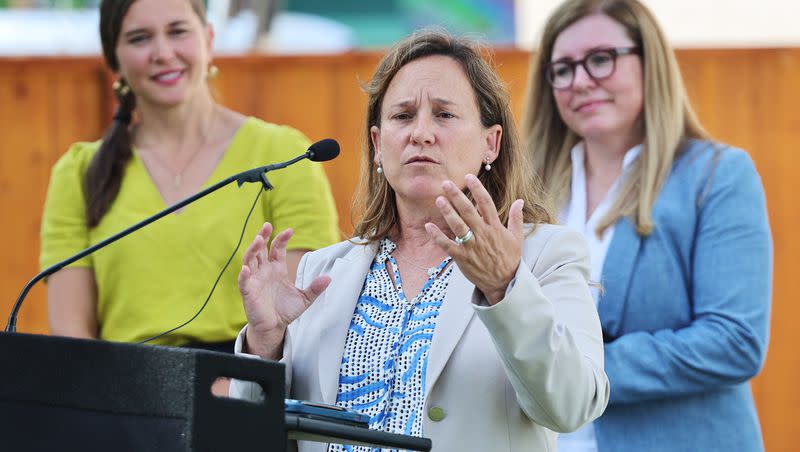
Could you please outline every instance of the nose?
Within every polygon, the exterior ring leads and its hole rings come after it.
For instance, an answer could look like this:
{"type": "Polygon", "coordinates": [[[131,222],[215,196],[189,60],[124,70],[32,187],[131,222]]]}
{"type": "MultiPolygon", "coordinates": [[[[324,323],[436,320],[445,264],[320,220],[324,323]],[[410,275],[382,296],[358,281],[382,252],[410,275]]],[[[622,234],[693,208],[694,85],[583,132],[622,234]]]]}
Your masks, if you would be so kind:
{"type": "Polygon", "coordinates": [[[430,114],[418,114],[415,121],[411,135],[411,139],[413,143],[421,145],[432,145],[435,141],[435,137],[433,119],[430,114]]]}
{"type": "Polygon", "coordinates": [[[583,65],[579,64],[576,65],[572,87],[580,89],[583,88],[592,87],[596,85],[595,81],[589,74],[583,65]]]}
{"type": "Polygon", "coordinates": [[[156,36],[153,40],[153,45],[151,59],[158,62],[169,60],[174,54],[171,44],[165,37],[161,36],[156,36]]]}

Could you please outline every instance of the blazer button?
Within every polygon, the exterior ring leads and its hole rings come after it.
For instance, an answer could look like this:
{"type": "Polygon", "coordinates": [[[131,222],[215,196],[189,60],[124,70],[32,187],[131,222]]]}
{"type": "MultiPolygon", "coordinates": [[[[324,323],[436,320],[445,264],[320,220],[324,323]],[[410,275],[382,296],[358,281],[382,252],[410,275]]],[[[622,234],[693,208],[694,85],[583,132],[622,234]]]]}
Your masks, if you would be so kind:
{"type": "Polygon", "coordinates": [[[432,421],[437,422],[442,421],[446,416],[445,410],[441,407],[437,406],[434,406],[429,409],[428,413],[429,417],[432,421]]]}

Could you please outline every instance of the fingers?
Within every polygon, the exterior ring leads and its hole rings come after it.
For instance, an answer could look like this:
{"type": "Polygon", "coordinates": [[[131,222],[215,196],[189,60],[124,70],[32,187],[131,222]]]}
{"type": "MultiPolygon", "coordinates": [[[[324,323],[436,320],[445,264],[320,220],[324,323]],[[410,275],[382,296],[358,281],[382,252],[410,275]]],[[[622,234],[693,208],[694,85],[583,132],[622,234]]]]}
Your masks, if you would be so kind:
{"type": "Polygon", "coordinates": [[[248,248],[243,256],[243,263],[250,265],[252,271],[256,271],[267,259],[267,252],[266,245],[272,232],[272,224],[266,221],[258,232],[254,240],[248,248]]]}
{"type": "Polygon", "coordinates": [[[257,271],[261,264],[266,261],[266,254],[265,256],[266,244],[265,240],[259,233],[255,238],[243,255],[243,265],[247,265],[252,272],[257,271]]]}
{"type": "Polygon", "coordinates": [[[448,237],[433,223],[426,223],[425,226],[426,231],[433,237],[434,243],[449,255],[454,257],[461,251],[457,245],[448,237]]]}
{"type": "Polygon", "coordinates": [[[330,277],[326,275],[322,275],[314,279],[311,283],[303,292],[308,300],[312,302],[328,287],[331,281],[330,277]]]}
{"type": "Polygon", "coordinates": [[[276,235],[269,247],[267,245],[269,238],[273,231],[273,227],[270,222],[265,223],[243,255],[243,264],[249,266],[251,271],[255,271],[261,266],[270,261],[285,261],[286,257],[286,246],[293,233],[291,228],[282,231],[276,235]]]}
{"type": "Polygon", "coordinates": [[[474,199],[477,210],[483,220],[487,223],[499,222],[499,215],[495,205],[494,201],[489,193],[477,177],[471,174],[467,174],[465,177],[466,184],[474,199]]]}
{"type": "Polygon", "coordinates": [[[238,286],[243,296],[247,293],[247,283],[250,277],[251,273],[250,267],[245,264],[240,271],[237,280],[238,286]]]}
{"type": "Polygon", "coordinates": [[[466,185],[475,201],[474,205],[466,195],[451,181],[445,181],[442,186],[446,199],[441,200],[437,199],[437,205],[454,234],[462,237],[470,228],[475,232],[480,230],[483,225],[487,224],[494,227],[501,226],[498,211],[490,194],[475,175],[468,174],[464,177],[466,185]]]}
{"type": "Polygon", "coordinates": [[[445,181],[442,185],[443,190],[446,197],[441,197],[437,198],[436,203],[452,231],[457,235],[463,235],[469,229],[474,229],[479,228],[483,221],[475,207],[469,199],[458,188],[452,181],[445,181]]]}
{"type": "Polygon", "coordinates": [[[524,201],[521,199],[517,199],[512,204],[509,210],[507,227],[514,237],[520,241],[524,239],[524,228],[523,213],[524,201]]]}
{"type": "Polygon", "coordinates": [[[290,238],[294,234],[291,228],[285,230],[280,232],[273,240],[270,248],[269,259],[275,261],[286,261],[286,247],[290,238]]]}
{"type": "Polygon", "coordinates": [[[270,237],[273,231],[273,226],[270,222],[265,222],[258,234],[263,240],[264,246],[260,250],[260,252],[258,256],[261,262],[266,262],[267,258],[268,250],[267,245],[269,242],[270,237]]]}
{"type": "Polygon", "coordinates": [[[243,265],[238,277],[238,281],[241,287],[250,277],[270,261],[286,262],[286,246],[293,233],[292,229],[288,229],[281,232],[274,238],[270,247],[266,246],[274,227],[267,221],[262,227],[250,245],[243,254],[243,265]]]}

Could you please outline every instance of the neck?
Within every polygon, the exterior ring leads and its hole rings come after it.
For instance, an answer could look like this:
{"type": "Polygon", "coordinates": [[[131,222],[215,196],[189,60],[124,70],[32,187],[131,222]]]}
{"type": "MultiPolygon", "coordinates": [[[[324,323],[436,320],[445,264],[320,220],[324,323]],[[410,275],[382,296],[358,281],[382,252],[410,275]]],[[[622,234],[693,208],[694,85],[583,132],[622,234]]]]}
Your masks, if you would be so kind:
{"type": "Polygon", "coordinates": [[[398,213],[400,220],[392,236],[393,241],[397,244],[397,252],[414,259],[418,262],[428,264],[432,262],[438,263],[446,256],[445,252],[435,244],[432,236],[425,228],[425,224],[433,222],[445,235],[452,236],[450,229],[436,206],[432,203],[429,209],[418,208],[413,209],[403,208],[403,204],[398,201],[398,213]]]}
{"type": "Polygon", "coordinates": [[[212,132],[215,116],[219,114],[217,105],[210,99],[197,98],[196,100],[171,108],[166,108],[144,104],[139,107],[140,117],[135,137],[137,146],[150,149],[157,149],[169,152],[179,153],[186,147],[196,148],[199,144],[207,141],[208,137],[212,132]]]}
{"type": "Polygon", "coordinates": [[[637,134],[630,134],[623,136],[596,138],[584,138],[585,161],[585,165],[587,177],[599,177],[605,179],[615,180],[621,173],[625,154],[632,148],[641,142],[642,138],[637,134]]]}

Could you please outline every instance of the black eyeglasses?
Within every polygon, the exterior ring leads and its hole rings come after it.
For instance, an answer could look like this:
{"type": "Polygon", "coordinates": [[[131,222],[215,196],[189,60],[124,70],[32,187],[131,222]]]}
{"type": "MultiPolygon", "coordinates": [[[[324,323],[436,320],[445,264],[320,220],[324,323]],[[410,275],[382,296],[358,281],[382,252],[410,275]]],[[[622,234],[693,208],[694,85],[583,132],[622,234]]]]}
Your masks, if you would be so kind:
{"type": "Polygon", "coordinates": [[[574,81],[576,69],[578,65],[582,66],[588,75],[595,80],[601,80],[609,77],[614,73],[616,60],[618,56],[641,53],[637,47],[622,47],[620,48],[597,49],[590,52],[582,59],[577,61],[565,60],[561,60],[549,63],[545,65],[544,70],[545,77],[553,88],[561,90],[570,88],[574,81]]]}

